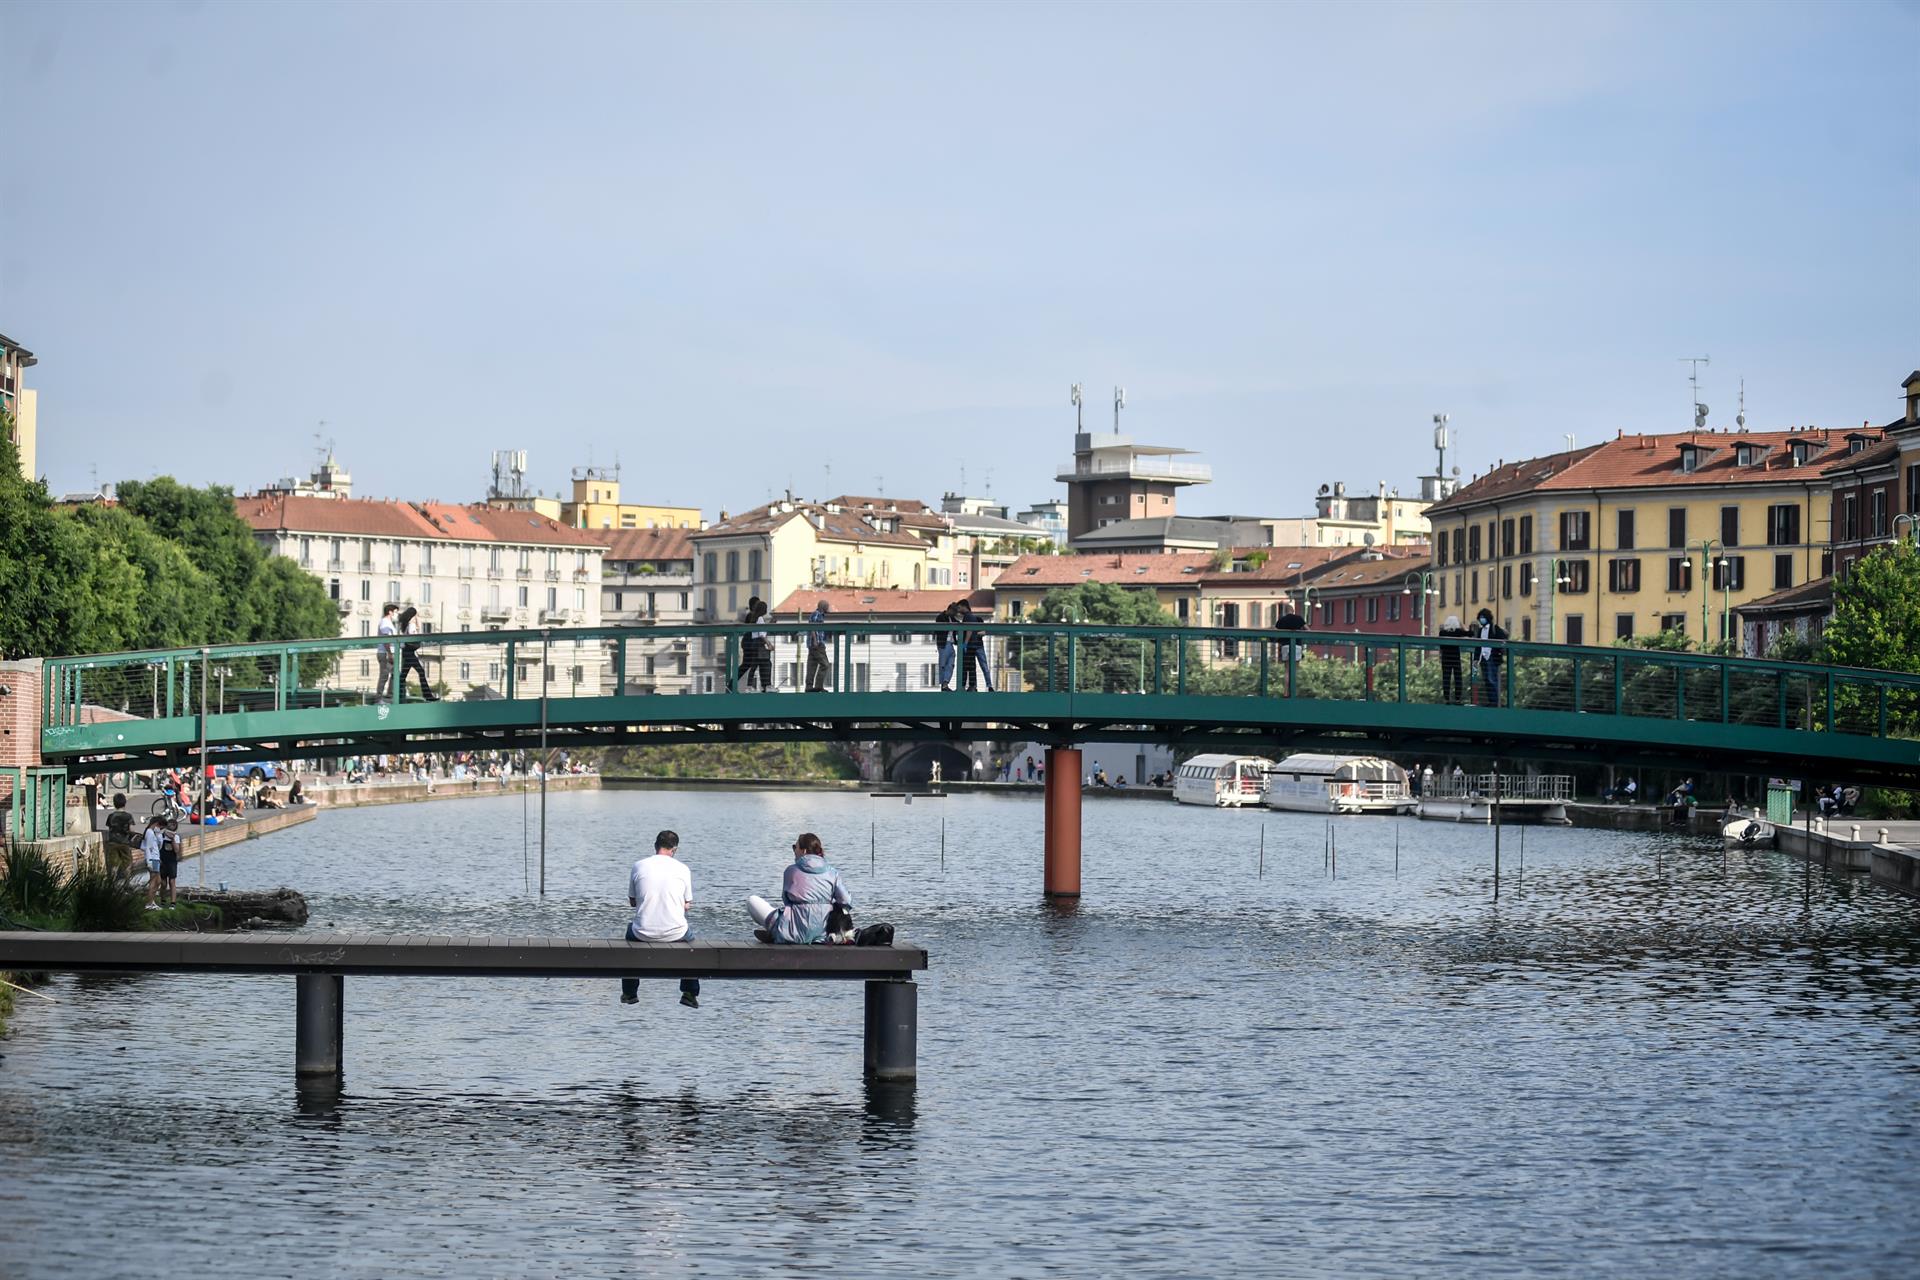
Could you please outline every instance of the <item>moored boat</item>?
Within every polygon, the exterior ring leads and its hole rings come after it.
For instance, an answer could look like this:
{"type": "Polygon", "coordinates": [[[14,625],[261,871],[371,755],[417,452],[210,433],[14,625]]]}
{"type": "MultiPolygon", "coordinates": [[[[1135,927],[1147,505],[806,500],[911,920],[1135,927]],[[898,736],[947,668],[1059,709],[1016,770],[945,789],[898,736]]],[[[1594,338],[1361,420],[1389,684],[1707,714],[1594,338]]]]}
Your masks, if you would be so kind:
{"type": "Polygon", "coordinates": [[[1216,807],[1258,806],[1261,802],[1263,775],[1273,767],[1273,761],[1262,757],[1215,754],[1193,756],[1174,771],[1173,798],[1179,803],[1216,807]]]}
{"type": "Polygon", "coordinates": [[[1268,808],[1285,811],[1346,814],[1410,812],[1414,803],[1406,771],[1393,762],[1376,757],[1303,753],[1289,756],[1267,772],[1263,800],[1268,808]]]}

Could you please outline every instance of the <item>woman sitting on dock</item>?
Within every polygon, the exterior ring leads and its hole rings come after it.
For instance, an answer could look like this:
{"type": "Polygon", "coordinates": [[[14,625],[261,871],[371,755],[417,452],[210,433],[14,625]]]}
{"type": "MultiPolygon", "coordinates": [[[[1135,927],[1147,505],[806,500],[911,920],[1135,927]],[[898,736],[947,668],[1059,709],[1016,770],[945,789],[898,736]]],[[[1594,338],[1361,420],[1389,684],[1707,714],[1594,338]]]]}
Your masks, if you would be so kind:
{"type": "Polygon", "coordinates": [[[777,907],[757,895],[748,896],[748,910],[756,926],[754,936],[762,942],[804,944],[819,941],[825,933],[828,917],[835,903],[851,908],[851,897],[838,871],[826,861],[821,840],[813,833],[802,833],[793,846],[794,860],[783,873],[782,904],[777,907]]]}

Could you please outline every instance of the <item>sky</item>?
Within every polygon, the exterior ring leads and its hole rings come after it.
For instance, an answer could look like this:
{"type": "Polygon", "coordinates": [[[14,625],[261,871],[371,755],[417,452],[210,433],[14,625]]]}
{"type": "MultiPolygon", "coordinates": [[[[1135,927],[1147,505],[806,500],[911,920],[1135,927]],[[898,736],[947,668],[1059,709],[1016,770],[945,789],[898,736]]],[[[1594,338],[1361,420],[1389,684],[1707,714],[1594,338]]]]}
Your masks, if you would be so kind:
{"type": "Polygon", "coordinates": [[[1920,3],[1429,5],[233,4],[160,0],[136,5],[11,3],[0,14],[0,117],[10,122],[0,194],[0,331],[37,353],[41,467],[56,492],[158,473],[245,490],[312,469],[316,437],[330,440],[362,495],[477,501],[495,449],[528,449],[533,486],[557,492],[575,464],[620,462],[627,499],[740,511],[778,494],[982,492],[1019,507],[1056,496],[1075,427],[1068,385],[1085,384],[1089,426],[1109,428],[1113,386],[1126,387],[1123,431],[1200,452],[1216,479],[1181,496],[1187,514],[1301,515],[1322,482],[1413,491],[1432,466],[1431,415],[1449,413],[1463,472],[1628,432],[1690,426],[1689,356],[1711,357],[1699,374],[1711,425],[1731,427],[1742,378],[1751,428],[1888,422],[1920,354],[1920,3]]]}

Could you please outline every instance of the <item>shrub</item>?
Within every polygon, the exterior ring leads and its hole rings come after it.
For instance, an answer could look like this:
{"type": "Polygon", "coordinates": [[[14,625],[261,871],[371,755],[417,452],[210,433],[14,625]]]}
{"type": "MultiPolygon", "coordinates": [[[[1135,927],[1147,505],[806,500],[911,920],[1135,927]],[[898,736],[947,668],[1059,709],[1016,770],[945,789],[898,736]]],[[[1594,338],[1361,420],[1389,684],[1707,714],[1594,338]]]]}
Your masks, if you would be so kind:
{"type": "Polygon", "coordinates": [[[0,884],[0,905],[10,916],[56,918],[66,911],[70,898],[70,888],[52,861],[41,850],[25,844],[14,844],[8,847],[5,857],[5,879],[0,884]]]}
{"type": "Polygon", "coordinates": [[[72,928],[82,932],[106,932],[129,931],[140,928],[143,922],[145,895],[125,869],[89,861],[83,864],[70,881],[72,928]]]}

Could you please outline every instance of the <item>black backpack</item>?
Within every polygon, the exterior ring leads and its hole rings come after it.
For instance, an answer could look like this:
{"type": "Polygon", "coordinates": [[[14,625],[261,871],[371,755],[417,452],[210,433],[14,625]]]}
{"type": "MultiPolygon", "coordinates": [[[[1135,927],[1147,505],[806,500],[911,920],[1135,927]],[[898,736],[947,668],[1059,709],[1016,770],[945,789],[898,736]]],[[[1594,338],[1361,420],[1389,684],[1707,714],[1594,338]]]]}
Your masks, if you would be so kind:
{"type": "Polygon", "coordinates": [[[860,928],[855,935],[854,946],[893,946],[895,929],[893,925],[886,923],[877,923],[860,928]]]}

